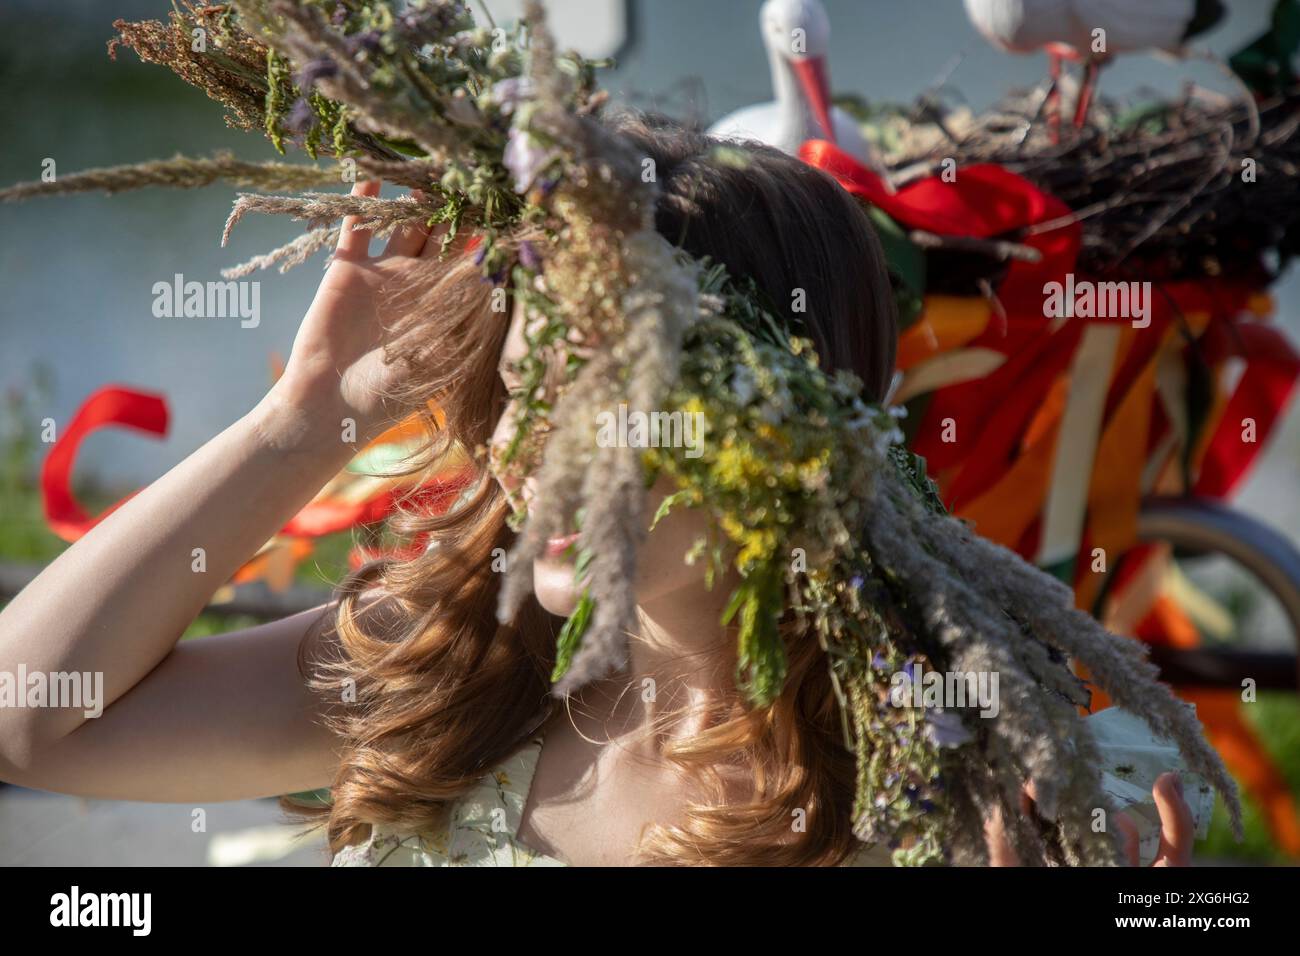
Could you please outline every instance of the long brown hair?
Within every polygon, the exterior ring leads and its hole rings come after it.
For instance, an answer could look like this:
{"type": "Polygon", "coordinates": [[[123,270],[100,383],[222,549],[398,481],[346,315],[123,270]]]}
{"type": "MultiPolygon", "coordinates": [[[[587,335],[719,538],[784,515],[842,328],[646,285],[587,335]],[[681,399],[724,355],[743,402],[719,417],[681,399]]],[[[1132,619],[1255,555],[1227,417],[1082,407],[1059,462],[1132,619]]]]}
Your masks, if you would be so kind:
{"type": "MultiPolygon", "coordinates": [[[[499,625],[494,617],[500,576],[491,566],[512,544],[503,495],[479,455],[473,463],[472,492],[443,516],[407,510],[396,530],[433,544],[415,559],[375,561],[345,581],[331,626],[304,645],[304,662],[321,697],[331,702],[329,721],[342,739],[341,760],[327,811],[331,849],[363,840],[374,823],[415,830],[438,824],[449,802],[472,787],[491,766],[510,755],[550,711],[549,681],[558,622],[531,599],[513,625],[499,625]]],[[[814,342],[824,367],[855,372],[870,400],[882,399],[893,371],[897,324],[884,257],[868,218],[856,202],[825,174],[763,144],[728,145],[660,119],[625,114],[611,123],[652,162],[659,188],[655,229],[693,255],[724,264],[733,277],[751,279],[773,312],[814,342]]],[[[720,722],[664,754],[719,799],[685,807],[679,826],[655,828],[641,843],[646,862],[725,864],[838,864],[855,847],[850,825],[853,759],[847,750],[823,654],[816,642],[786,622],[789,678],[781,698],[759,711],[724,702],[720,722]],[[741,803],[723,801],[716,768],[738,761],[753,773],[753,796],[741,803]]],[[[471,451],[485,445],[507,397],[496,370],[508,322],[489,308],[490,290],[461,243],[413,289],[403,291],[406,317],[396,333],[424,327],[423,345],[392,356],[413,366],[416,384],[394,399],[427,415],[430,460],[455,445],[471,451]]]]}

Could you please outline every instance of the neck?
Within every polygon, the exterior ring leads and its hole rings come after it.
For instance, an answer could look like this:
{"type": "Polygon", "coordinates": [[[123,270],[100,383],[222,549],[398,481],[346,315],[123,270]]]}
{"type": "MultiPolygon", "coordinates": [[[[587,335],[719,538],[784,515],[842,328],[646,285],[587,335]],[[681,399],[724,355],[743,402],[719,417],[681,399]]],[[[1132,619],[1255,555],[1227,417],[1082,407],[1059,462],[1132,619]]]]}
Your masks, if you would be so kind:
{"type": "Polygon", "coordinates": [[[718,721],[718,706],[734,693],[733,657],[724,643],[735,638],[731,630],[718,623],[731,590],[720,585],[710,592],[693,591],[689,597],[675,594],[638,606],[638,629],[629,642],[629,664],[609,681],[600,682],[605,688],[598,692],[605,702],[609,734],[639,738],[646,749],[657,753],[672,741],[690,739],[718,721]]]}
{"type": "Polygon", "coordinates": [[[782,139],[789,139],[792,145],[781,144],[782,149],[793,149],[807,139],[823,137],[819,125],[805,96],[789,60],[776,51],[769,50],[769,60],[774,96],[782,127],[782,139]]]}

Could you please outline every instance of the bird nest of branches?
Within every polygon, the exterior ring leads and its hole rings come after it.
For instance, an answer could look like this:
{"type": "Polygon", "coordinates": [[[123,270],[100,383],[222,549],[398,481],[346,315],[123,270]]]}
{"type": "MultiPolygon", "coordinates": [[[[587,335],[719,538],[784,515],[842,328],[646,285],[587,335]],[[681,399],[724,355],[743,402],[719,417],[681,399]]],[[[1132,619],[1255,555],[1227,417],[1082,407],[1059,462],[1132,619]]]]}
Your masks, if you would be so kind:
{"type": "MultiPolygon", "coordinates": [[[[915,106],[869,122],[873,137],[885,149],[896,187],[941,172],[947,159],[960,167],[978,163],[998,163],[1062,200],[1072,211],[1068,217],[1031,227],[1040,233],[1076,219],[1082,227],[1079,269],[1095,274],[1128,275],[1154,280],[1253,275],[1266,285],[1300,244],[1300,90],[1261,101],[1248,96],[1234,99],[1192,87],[1181,98],[1131,105],[1113,101],[1096,102],[1085,125],[1074,129],[1067,122],[1055,137],[1043,115],[1044,90],[1009,95],[984,113],[942,107],[933,96],[922,97],[915,106]]],[[[1033,252],[1013,241],[980,244],[978,248],[932,240],[930,253],[944,255],[948,268],[930,270],[929,291],[965,293],[997,277],[1010,260],[1033,252]]]]}

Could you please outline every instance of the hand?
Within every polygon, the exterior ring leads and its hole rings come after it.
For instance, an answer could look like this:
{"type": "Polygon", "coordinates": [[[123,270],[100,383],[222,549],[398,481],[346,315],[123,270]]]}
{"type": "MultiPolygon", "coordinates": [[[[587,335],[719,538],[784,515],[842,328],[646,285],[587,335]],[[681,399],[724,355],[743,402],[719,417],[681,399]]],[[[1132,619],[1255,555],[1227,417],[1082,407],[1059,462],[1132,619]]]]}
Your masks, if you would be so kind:
{"type": "MultiPolygon", "coordinates": [[[[1183,795],[1181,779],[1177,773],[1170,772],[1161,775],[1156,781],[1152,791],[1161,821],[1161,839],[1152,867],[1188,866],[1191,862],[1192,847],[1195,837],[1195,827],[1190,808],[1183,795]]],[[[986,823],[985,832],[991,866],[1019,866],[1020,862],[1011,846],[1000,814],[996,814],[986,823]]],[[[1127,815],[1117,814],[1117,823],[1124,837],[1123,853],[1130,866],[1140,866],[1138,830],[1127,815]]],[[[1022,796],[1021,812],[1029,814],[1034,812],[1032,784],[1022,796]]]]}
{"type": "MultiPolygon", "coordinates": [[[[382,292],[439,254],[439,238],[420,222],[396,229],[382,254],[371,257],[368,251],[373,232],[353,229],[357,217],[345,217],[334,257],[299,328],[285,372],[269,396],[278,416],[294,419],[290,429],[299,434],[339,435],[344,418],[356,422],[356,445],[361,446],[389,423],[392,410],[386,407],[384,396],[406,374],[402,364],[384,362],[384,345],[389,339],[387,329],[395,318],[382,292]]],[[[352,195],[377,197],[381,184],[374,180],[356,183],[352,195]]]]}
{"type": "MultiPolygon", "coordinates": [[[[1181,777],[1176,773],[1169,772],[1161,775],[1156,781],[1152,791],[1161,821],[1160,843],[1152,867],[1190,866],[1192,849],[1195,838],[1195,825],[1190,808],[1184,797],[1181,777]]],[[[1121,813],[1118,817],[1118,824],[1125,837],[1124,852],[1130,865],[1139,866],[1139,842],[1137,828],[1128,817],[1121,813]]]]}

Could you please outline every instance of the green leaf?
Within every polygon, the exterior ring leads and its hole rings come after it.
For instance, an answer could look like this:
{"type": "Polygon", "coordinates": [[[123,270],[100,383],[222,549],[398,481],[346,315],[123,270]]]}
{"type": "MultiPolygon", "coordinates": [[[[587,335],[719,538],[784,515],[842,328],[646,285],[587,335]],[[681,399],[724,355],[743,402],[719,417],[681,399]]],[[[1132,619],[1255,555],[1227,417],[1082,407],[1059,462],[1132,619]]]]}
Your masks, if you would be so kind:
{"type": "Polygon", "coordinates": [[[912,493],[934,514],[947,514],[947,509],[939,492],[938,486],[928,475],[925,459],[913,453],[902,445],[894,444],[889,447],[890,460],[905,480],[912,493]]]}
{"type": "Polygon", "coordinates": [[[885,255],[888,267],[896,285],[895,294],[900,310],[900,327],[907,328],[921,312],[926,280],[926,262],[924,252],[913,243],[895,220],[875,206],[865,205],[865,209],[871,219],[885,255]]]}
{"type": "Polygon", "coordinates": [[[1264,96],[1275,95],[1300,82],[1292,65],[1295,56],[1300,47],[1300,0],[1277,0],[1273,8],[1270,29],[1231,56],[1228,61],[1230,67],[1256,94],[1264,96]]]}
{"type": "Polygon", "coordinates": [[[671,508],[682,501],[689,499],[690,495],[689,489],[683,489],[665,497],[657,509],[650,526],[650,530],[653,531],[657,525],[663,518],[667,516],[671,508]]]}
{"type": "Polygon", "coordinates": [[[729,625],[746,598],[746,593],[743,585],[735,590],[732,595],[727,606],[721,615],[720,622],[723,626],[729,625]]]}
{"type": "Polygon", "coordinates": [[[595,555],[591,549],[584,548],[579,551],[575,566],[575,581],[580,582],[586,576],[595,555]]]}
{"type": "MultiPolygon", "coordinates": [[[[737,688],[754,707],[766,707],[779,696],[784,686],[787,673],[787,657],[778,626],[783,605],[782,577],[779,568],[767,564],[751,573],[742,583],[731,603],[739,607],[738,657],[735,677],[737,688]]],[[[735,612],[729,605],[727,619],[735,612]]]]}
{"type": "Polygon", "coordinates": [[[595,604],[588,591],[584,591],[579,599],[577,605],[563,627],[557,639],[557,653],[556,664],[551,676],[552,683],[560,680],[567,671],[581,644],[582,638],[590,623],[595,604]]]}

